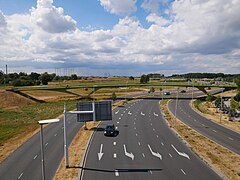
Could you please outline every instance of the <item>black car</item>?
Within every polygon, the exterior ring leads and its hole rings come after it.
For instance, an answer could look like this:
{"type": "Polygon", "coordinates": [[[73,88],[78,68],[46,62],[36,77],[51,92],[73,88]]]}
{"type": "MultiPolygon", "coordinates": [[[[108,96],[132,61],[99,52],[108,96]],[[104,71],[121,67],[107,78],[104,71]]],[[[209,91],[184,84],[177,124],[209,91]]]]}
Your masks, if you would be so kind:
{"type": "Polygon", "coordinates": [[[116,135],[116,131],[115,126],[114,124],[110,124],[106,125],[104,132],[104,135],[109,136],[115,136],[116,135]]]}

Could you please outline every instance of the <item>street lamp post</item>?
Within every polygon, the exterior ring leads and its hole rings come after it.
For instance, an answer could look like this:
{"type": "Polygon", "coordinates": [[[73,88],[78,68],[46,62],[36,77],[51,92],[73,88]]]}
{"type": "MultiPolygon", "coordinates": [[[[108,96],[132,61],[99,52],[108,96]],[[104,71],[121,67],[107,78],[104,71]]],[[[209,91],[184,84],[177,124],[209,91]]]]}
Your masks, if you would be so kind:
{"type": "Polygon", "coordinates": [[[41,156],[42,172],[42,180],[45,180],[45,169],[44,154],[44,150],[43,147],[44,147],[43,143],[44,145],[43,141],[44,143],[43,138],[43,127],[41,127],[45,124],[55,123],[61,121],[58,119],[50,119],[46,120],[41,120],[37,122],[40,124],[40,134],[41,150],[41,156]]]}
{"type": "Polygon", "coordinates": [[[176,101],[175,109],[175,113],[174,126],[176,129],[176,123],[177,115],[177,111],[178,97],[178,88],[177,88],[176,101]]]}

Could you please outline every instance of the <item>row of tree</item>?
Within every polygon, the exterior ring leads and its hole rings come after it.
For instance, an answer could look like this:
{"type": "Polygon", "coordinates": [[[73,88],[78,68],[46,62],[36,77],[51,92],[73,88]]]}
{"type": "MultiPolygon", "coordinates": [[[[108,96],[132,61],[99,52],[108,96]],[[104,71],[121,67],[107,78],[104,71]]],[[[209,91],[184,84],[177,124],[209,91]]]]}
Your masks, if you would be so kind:
{"type": "Polygon", "coordinates": [[[33,72],[29,74],[22,72],[18,73],[14,73],[4,74],[1,70],[0,73],[0,84],[10,85],[15,86],[27,86],[38,85],[42,84],[43,85],[47,85],[49,82],[54,81],[72,80],[76,80],[80,78],[75,74],[74,74],[70,76],[57,76],[55,73],[49,74],[46,72],[41,74],[33,72]]]}

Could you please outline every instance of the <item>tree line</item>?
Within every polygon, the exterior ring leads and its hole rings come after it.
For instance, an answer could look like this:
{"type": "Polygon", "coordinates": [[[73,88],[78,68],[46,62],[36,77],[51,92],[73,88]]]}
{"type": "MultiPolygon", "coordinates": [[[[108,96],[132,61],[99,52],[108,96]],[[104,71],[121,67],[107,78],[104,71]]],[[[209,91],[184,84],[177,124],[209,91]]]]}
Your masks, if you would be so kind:
{"type": "Polygon", "coordinates": [[[0,85],[2,84],[16,86],[24,86],[43,85],[47,85],[49,82],[54,81],[72,80],[76,80],[80,78],[75,74],[70,75],[72,76],[58,76],[54,73],[50,74],[46,72],[41,74],[34,72],[29,73],[31,74],[24,73],[26,72],[14,73],[4,74],[1,70],[0,72],[0,85]]]}

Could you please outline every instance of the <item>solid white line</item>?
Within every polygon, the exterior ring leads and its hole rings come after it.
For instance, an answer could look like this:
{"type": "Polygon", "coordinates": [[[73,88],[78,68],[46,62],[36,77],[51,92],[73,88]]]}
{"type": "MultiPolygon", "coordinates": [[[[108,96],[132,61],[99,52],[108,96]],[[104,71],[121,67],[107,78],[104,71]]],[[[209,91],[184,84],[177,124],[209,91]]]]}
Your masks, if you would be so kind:
{"type": "Polygon", "coordinates": [[[186,175],[186,174],[182,168],[181,170],[184,175],[186,175]]]}
{"type": "Polygon", "coordinates": [[[136,127],[133,128],[136,130],[136,127]]]}
{"type": "Polygon", "coordinates": [[[19,180],[22,176],[24,174],[22,173],[21,173],[18,177],[19,180]]]}
{"type": "Polygon", "coordinates": [[[230,137],[227,138],[233,141],[234,139],[230,137]]]}
{"type": "Polygon", "coordinates": [[[119,174],[118,170],[115,170],[115,176],[119,176],[119,174]]]}
{"type": "Polygon", "coordinates": [[[145,155],[146,154],[142,153],[142,156],[145,157],[145,155]]]}
{"type": "Polygon", "coordinates": [[[169,156],[172,157],[172,156],[169,152],[169,156]]]}
{"type": "Polygon", "coordinates": [[[116,144],[116,142],[113,142],[114,147],[116,144]]]}
{"type": "Polygon", "coordinates": [[[114,158],[118,157],[117,156],[116,152],[115,154],[114,152],[114,158]]]}
{"type": "Polygon", "coordinates": [[[35,160],[38,156],[39,155],[35,155],[33,159],[35,160]]]}

